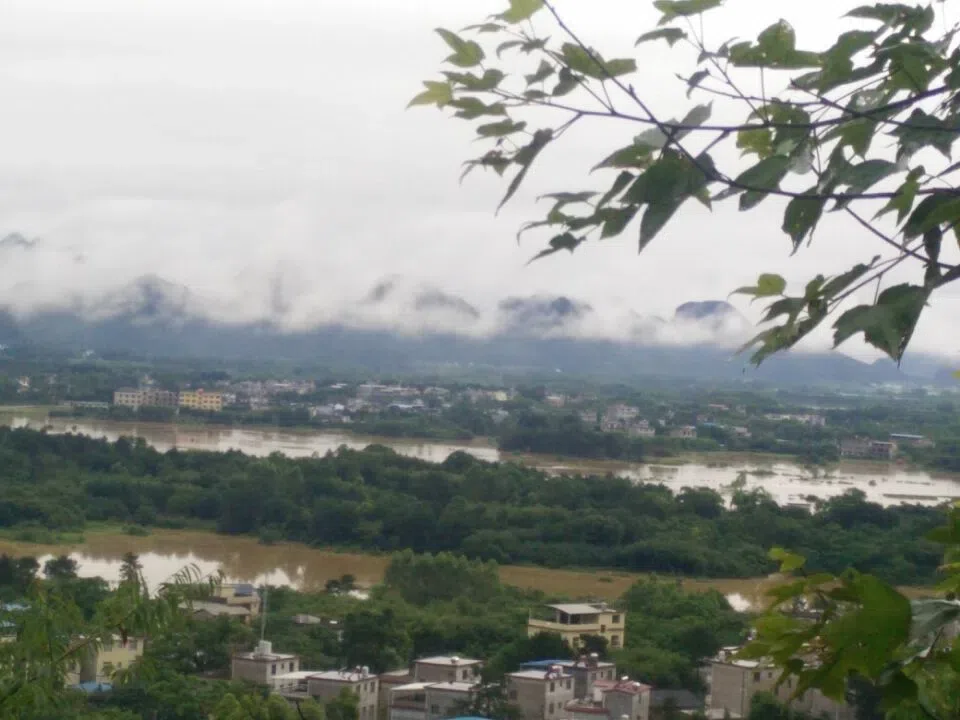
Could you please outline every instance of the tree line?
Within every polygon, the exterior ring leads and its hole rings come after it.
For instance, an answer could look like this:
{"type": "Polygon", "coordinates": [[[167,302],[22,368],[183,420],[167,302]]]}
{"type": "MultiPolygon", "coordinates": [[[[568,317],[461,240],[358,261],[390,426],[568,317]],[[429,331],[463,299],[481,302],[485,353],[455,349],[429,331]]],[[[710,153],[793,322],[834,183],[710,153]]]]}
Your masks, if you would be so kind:
{"type": "Polygon", "coordinates": [[[293,459],[277,454],[257,459],[238,452],[156,451],[141,440],[122,439],[112,443],[79,435],[54,435],[23,429],[1,428],[0,439],[0,528],[24,528],[24,524],[59,529],[82,528],[89,520],[177,527],[193,524],[232,534],[266,533],[272,538],[377,551],[455,552],[472,558],[558,567],[603,567],[677,575],[747,577],[767,574],[776,568],[767,555],[768,548],[781,545],[805,554],[811,568],[838,572],[850,566],[900,584],[930,583],[936,578],[940,551],[923,536],[944,519],[941,509],[904,505],[883,508],[855,491],[821,503],[818,511],[776,505],[764,492],[736,490],[729,508],[717,492],[691,487],[675,493],[663,486],[609,476],[552,475],[513,463],[487,463],[459,451],[440,464],[405,457],[378,445],[359,451],[342,448],[325,456],[293,459]]]}

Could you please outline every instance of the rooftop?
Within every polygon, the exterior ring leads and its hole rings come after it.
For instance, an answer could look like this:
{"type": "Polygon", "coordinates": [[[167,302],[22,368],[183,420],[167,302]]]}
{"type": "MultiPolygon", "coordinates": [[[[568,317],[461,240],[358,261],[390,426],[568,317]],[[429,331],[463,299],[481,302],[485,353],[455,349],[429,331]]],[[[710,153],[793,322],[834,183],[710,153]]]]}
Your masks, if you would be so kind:
{"type": "Polygon", "coordinates": [[[207,601],[192,601],[189,606],[193,612],[206,612],[212,615],[218,615],[242,617],[250,616],[250,609],[240,606],[207,601]]]}
{"type": "Polygon", "coordinates": [[[636,681],[630,680],[620,680],[616,681],[596,681],[593,686],[607,692],[618,692],[635,695],[650,691],[652,687],[636,681]]]}
{"type": "Polygon", "coordinates": [[[466,682],[442,682],[438,683],[431,683],[428,685],[428,689],[441,691],[454,692],[471,692],[477,688],[477,684],[466,682]]]}
{"type": "MultiPolygon", "coordinates": [[[[544,660],[537,660],[521,663],[521,669],[536,669],[540,668],[547,669],[553,666],[560,666],[566,669],[571,669],[579,667],[590,667],[590,660],[554,659],[546,659],[544,660]]],[[[615,663],[599,660],[595,662],[595,667],[605,669],[615,667],[615,663]]]]}
{"type": "Polygon", "coordinates": [[[482,662],[476,659],[458,656],[432,656],[415,660],[419,664],[451,666],[458,666],[478,664],[482,662]]]}
{"type": "Polygon", "coordinates": [[[599,604],[573,603],[569,604],[551,604],[546,606],[548,607],[570,615],[595,614],[599,612],[611,611],[611,609],[599,604]]]}
{"type": "MultiPolygon", "coordinates": [[[[510,673],[508,673],[508,677],[523,679],[539,680],[543,681],[551,677],[551,672],[548,670],[522,670],[510,673]]],[[[561,669],[561,677],[570,677],[570,675],[565,669],[561,669]]]]}
{"type": "Polygon", "coordinates": [[[353,670],[331,670],[329,671],[315,672],[310,675],[310,679],[314,679],[343,682],[359,682],[376,677],[374,675],[353,670]]]}
{"type": "Polygon", "coordinates": [[[233,657],[248,660],[253,660],[266,662],[270,662],[280,660],[290,660],[297,659],[298,656],[294,654],[269,652],[265,653],[254,651],[235,653],[233,657]]]}

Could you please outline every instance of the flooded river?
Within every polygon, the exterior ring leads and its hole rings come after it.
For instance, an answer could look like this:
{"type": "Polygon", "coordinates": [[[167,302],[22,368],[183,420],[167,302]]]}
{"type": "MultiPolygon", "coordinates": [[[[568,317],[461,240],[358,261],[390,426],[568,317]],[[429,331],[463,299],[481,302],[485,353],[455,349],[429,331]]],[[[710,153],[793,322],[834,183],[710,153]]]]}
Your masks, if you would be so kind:
{"type": "MultiPolygon", "coordinates": [[[[349,573],[355,576],[360,587],[368,588],[381,581],[389,559],[386,555],[337,552],[294,543],[262,545],[253,537],[219,535],[209,532],[156,530],[150,536],[142,537],[114,533],[88,532],[82,544],[49,546],[0,540],[0,553],[35,556],[42,563],[54,555],[68,554],[78,562],[80,575],[87,577],[99,576],[111,582],[117,582],[122,558],[128,552],[138,553],[149,586],[156,587],[187,566],[193,566],[206,576],[222,570],[228,581],[289,586],[304,590],[322,590],[327,581],[349,573]]],[[[615,600],[641,575],[625,572],[600,570],[590,571],[562,570],[522,566],[502,566],[500,576],[504,583],[574,598],[594,597],[615,600]]],[[[735,607],[742,609],[763,604],[763,591],[773,583],[769,578],[748,579],[683,580],[685,587],[701,590],[714,588],[724,593],[735,607]]]]}
{"type": "Polygon", "coordinates": [[[39,418],[23,413],[0,413],[0,424],[45,428],[54,433],[74,432],[114,440],[122,436],[139,437],[163,452],[172,448],[218,451],[236,450],[261,457],[276,452],[295,457],[322,455],[343,446],[360,449],[372,443],[384,444],[403,454],[438,463],[459,449],[486,461],[516,461],[532,465],[553,473],[614,473],[640,481],[661,483],[675,490],[685,487],[708,487],[729,495],[732,483],[741,475],[746,489],[765,488],[779,504],[806,504],[809,497],[828,498],[855,488],[864,491],[871,500],[884,504],[911,503],[931,504],[960,499],[960,482],[957,476],[938,476],[906,469],[893,463],[842,463],[829,471],[812,472],[794,464],[746,457],[718,462],[704,461],[673,465],[579,461],[503,454],[485,442],[460,443],[392,438],[368,437],[333,431],[284,431],[260,428],[188,427],[147,423],[122,423],[89,419],[39,418]]]}

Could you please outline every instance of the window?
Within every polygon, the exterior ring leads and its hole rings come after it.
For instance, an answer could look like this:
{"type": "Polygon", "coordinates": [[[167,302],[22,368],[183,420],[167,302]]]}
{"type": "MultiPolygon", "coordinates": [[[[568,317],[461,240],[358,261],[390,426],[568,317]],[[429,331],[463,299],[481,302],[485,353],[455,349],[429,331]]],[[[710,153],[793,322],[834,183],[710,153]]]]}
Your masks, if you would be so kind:
{"type": "Polygon", "coordinates": [[[754,672],[753,675],[753,681],[758,683],[761,679],[761,673],[759,672],[754,672]]]}
{"type": "Polygon", "coordinates": [[[440,708],[438,704],[432,704],[430,707],[430,712],[434,715],[438,715],[440,712],[440,708]]]}
{"type": "Polygon", "coordinates": [[[272,675],[276,675],[277,671],[277,666],[275,663],[271,665],[271,673],[272,675]]]}
{"type": "Polygon", "coordinates": [[[553,693],[555,690],[555,682],[551,680],[549,688],[549,692],[553,693]]]}
{"type": "Polygon", "coordinates": [[[618,634],[612,634],[610,640],[611,647],[616,648],[620,648],[620,638],[618,634]]]}
{"type": "Polygon", "coordinates": [[[612,623],[615,624],[619,624],[621,620],[621,618],[619,614],[614,614],[612,617],[612,623]]]}
{"type": "Polygon", "coordinates": [[[464,680],[468,679],[468,670],[464,669],[462,673],[462,677],[464,680]]]}
{"type": "Polygon", "coordinates": [[[289,671],[292,672],[294,671],[294,664],[295,663],[291,662],[289,664],[289,671]]]}
{"type": "Polygon", "coordinates": [[[606,632],[607,627],[605,624],[601,624],[600,630],[601,634],[606,632]]]}
{"type": "Polygon", "coordinates": [[[554,714],[554,703],[551,702],[549,705],[548,712],[550,715],[554,714]]]}
{"type": "Polygon", "coordinates": [[[773,671],[768,671],[768,676],[767,674],[768,679],[772,679],[773,677],[773,671]]]}
{"type": "Polygon", "coordinates": [[[518,695],[517,694],[517,690],[515,689],[511,689],[508,695],[510,700],[516,700],[518,695]]]}

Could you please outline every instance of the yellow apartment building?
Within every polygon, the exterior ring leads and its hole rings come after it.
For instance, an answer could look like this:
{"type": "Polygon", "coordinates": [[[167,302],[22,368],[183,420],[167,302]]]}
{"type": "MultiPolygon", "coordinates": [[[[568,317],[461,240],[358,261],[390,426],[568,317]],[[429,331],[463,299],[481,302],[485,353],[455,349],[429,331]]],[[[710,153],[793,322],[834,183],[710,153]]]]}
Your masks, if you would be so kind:
{"type": "Polygon", "coordinates": [[[218,412],[222,411],[223,405],[223,397],[221,393],[217,392],[209,392],[202,389],[194,390],[187,390],[179,392],[179,407],[208,412],[218,412]]]}
{"type": "Polygon", "coordinates": [[[101,683],[112,683],[115,672],[128,669],[135,661],[143,655],[145,642],[145,638],[129,637],[124,641],[119,635],[103,642],[101,647],[90,646],[83,651],[68,670],[66,676],[66,685],[76,685],[90,682],[101,683]]]}
{"type": "Polygon", "coordinates": [[[625,614],[602,603],[573,603],[567,604],[546,605],[547,610],[553,616],[549,619],[540,619],[532,617],[528,618],[528,637],[542,632],[557,633],[574,648],[581,646],[581,637],[585,635],[605,637],[611,649],[623,647],[625,627],[625,614]]]}

